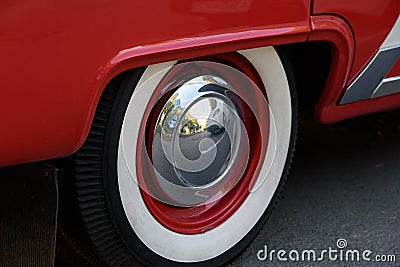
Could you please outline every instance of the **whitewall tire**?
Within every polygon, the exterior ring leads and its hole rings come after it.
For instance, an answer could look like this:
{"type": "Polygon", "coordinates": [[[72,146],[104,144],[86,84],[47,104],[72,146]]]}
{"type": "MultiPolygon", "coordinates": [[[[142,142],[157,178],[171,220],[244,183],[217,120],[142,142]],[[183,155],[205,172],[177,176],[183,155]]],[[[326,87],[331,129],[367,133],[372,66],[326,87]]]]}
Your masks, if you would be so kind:
{"type": "MultiPolygon", "coordinates": [[[[288,171],[294,148],[297,121],[296,112],[296,96],[288,62],[284,62],[273,47],[265,47],[234,52],[231,56],[223,55],[214,60],[212,56],[196,59],[205,64],[211,63],[202,69],[200,64],[190,78],[177,84],[169,93],[160,89],[160,85],[175,69],[177,74],[186,68],[176,70],[181,62],[177,61],[156,64],[121,75],[106,88],[98,107],[90,134],[84,146],[77,152],[75,161],[77,193],[83,224],[87,232],[92,252],[106,265],[130,265],[134,257],[149,265],[163,265],[198,264],[208,266],[224,264],[238,254],[257,234],[269,215],[283,184],[288,171]],[[223,194],[217,198],[210,197],[209,202],[190,202],[189,206],[176,207],[178,200],[173,199],[171,204],[151,195],[142,184],[148,181],[141,156],[148,148],[152,164],[158,165],[156,138],[175,138],[174,134],[183,141],[198,138],[219,138],[216,144],[227,142],[227,152],[215,152],[214,157],[226,153],[221,164],[201,169],[210,180],[204,181],[188,171],[177,175],[177,183],[171,178],[167,183],[192,190],[213,190],[222,180],[223,175],[231,175],[226,180],[223,194]],[[236,146],[241,149],[244,137],[224,141],[221,136],[227,136],[232,128],[232,136],[249,136],[234,129],[250,129],[263,118],[263,114],[243,115],[252,111],[250,105],[243,104],[247,99],[251,102],[253,95],[229,99],[231,94],[220,95],[220,86],[234,87],[238,82],[220,69],[219,64],[214,67],[219,71],[208,70],[222,62],[242,71],[239,66],[249,65],[248,71],[254,73],[254,81],[262,87],[260,95],[266,97],[255,113],[267,110],[269,116],[264,125],[268,131],[262,132],[264,128],[251,133],[247,147],[248,151],[247,162],[238,176],[236,160],[242,161],[241,154],[232,152],[236,146]],[[224,118],[236,109],[245,118],[242,122],[224,118]],[[194,89],[198,90],[190,105],[181,104],[186,98],[182,96],[194,89]],[[184,121],[178,130],[169,132],[167,128],[184,121]],[[195,85],[199,74],[207,82],[199,86],[195,85]],[[179,111],[171,114],[170,103],[175,103],[179,111]],[[198,88],[202,86],[216,90],[205,93],[198,88]],[[255,136],[269,141],[264,143],[257,143],[255,136]],[[207,109],[207,120],[200,120],[207,109]],[[161,127],[159,134],[168,137],[158,137],[157,127],[161,127]],[[240,179],[250,179],[245,185],[240,179]],[[248,192],[238,188],[247,186],[248,192]],[[214,115],[221,111],[224,116],[214,115]],[[174,120],[167,121],[169,117],[174,116],[174,120]],[[216,120],[213,127],[210,119],[216,120]],[[221,78],[217,75],[218,71],[222,72],[221,78]],[[196,119],[193,114],[200,114],[196,119]],[[226,191],[226,184],[231,186],[226,191]]],[[[159,164],[163,168],[170,163],[165,160],[159,164]]],[[[189,59],[182,64],[194,64],[189,59]]]]}

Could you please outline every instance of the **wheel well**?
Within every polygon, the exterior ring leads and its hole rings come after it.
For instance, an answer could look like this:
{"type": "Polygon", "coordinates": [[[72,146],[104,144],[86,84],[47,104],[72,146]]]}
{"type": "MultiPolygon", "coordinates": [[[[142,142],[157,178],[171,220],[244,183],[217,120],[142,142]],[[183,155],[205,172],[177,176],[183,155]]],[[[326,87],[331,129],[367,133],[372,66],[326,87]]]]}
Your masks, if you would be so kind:
{"type": "Polygon", "coordinates": [[[290,61],[298,90],[299,109],[313,109],[320,97],[325,87],[330,69],[331,65],[331,48],[328,42],[308,42],[306,43],[300,43],[296,44],[282,45],[277,48],[284,53],[288,60],[290,61]]]}
{"type": "MultiPolygon", "coordinates": [[[[331,48],[329,42],[316,41],[311,42],[291,44],[277,46],[276,49],[284,54],[291,64],[293,74],[295,79],[298,97],[298,105],[300,109],[314,109],[325,87],[331,67],[331,48]]],[[[117,83],[121,81],[121,77],[132,70],[127,70],[114,77],[110,83],[117,83]]]]}

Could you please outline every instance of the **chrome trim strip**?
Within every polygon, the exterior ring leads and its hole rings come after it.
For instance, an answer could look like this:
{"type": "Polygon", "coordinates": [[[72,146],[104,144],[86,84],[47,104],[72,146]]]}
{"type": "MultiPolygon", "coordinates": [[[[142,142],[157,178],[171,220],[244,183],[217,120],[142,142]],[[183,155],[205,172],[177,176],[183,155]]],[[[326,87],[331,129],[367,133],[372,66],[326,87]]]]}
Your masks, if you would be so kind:
{"type": "Polygon", "coordinates": [[[377,89],[381,85],[383,80],[387,74],[389,72],[400,57],[400,44],[390,47],[380,49],[374,57],[363,71],[352,83],[347,89],[344,94],[339,104],[346,104],[362,100],[373,98],[374,94],[377,89]]]}
{"type": "Polygon", "coordinates": [[[394,89],[385,89],[390,85],[389,84],[385,77],[400,57],[400,15],[399,15],[391,30],[380,47],[378,51],[371,61],[369,62],[367,66],[355,80],[350,85],[345,92],[339,104],[345,104],[377,97],[382,94],[386,95],[394,89]]]}
{"type": "Polygon", "coordinates": [[[396,77],[385,78],[382,82],[374,92],[372,97],[370,98],[375,98],[379,97],[393,94],[398,93],[400,92],[400,76],[396,76],[396,77]]]}

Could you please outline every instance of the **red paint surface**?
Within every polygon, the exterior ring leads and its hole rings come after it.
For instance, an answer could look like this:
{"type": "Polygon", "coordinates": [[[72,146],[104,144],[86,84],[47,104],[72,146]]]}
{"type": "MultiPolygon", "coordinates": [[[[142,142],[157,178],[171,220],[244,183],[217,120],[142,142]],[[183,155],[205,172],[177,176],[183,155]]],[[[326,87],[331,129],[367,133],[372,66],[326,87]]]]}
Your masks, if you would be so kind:
{"type": "MultiPolygon", "coordinates": [[[[313,14],[319,14],[310,20],[310,0],[265,1],[261,0],[213,0],[162,1],[156,5],[149,1],[60,1],[40,3],[25,0],[19,1],[4,0],[0,5],[0,61],[2,65],[0,73],[0,166],[66,156],[77,150],[86,138],[99,97],[106,84],[117,74],[128,69],[164,61],[202,56],[262,46],[301,42],[308,40],[322,40],[330,42],[333,48],[332,68],[326,89],[316,109],[316,116],[319,121],[329,123],[358,115],[400,107],[400,97],[396,95],[342,106],[336,106],[343,90],[370,60],[390,30],[400,11],[400,0],[314,0],[313,14]],[[313,33],[308,37],[312,25],[313,33]]],[[[388,76],[397,76],[400,72],[399,62],[388,76]]]]}
{"type": "Polygon", "coordinates": [[[322,14],[335,14],[343,18],[350,25],[355,37],[355,53],[354,60],[348,84],[359,74],[378,49],[392,28],[400,12],[400,0],[314,0],[314,4],[312,12],[313,15],[322,14]]]}
{"type": "Polygon", "coordinates": [[[330,43],[332,52],[331,59],[331,68],[325,88],[315,110],[315,115],[317,120],[324,123],[330,123],[331,116],[335,116],[334,112],[326,112],[326,108],[336,108],[338,100],[341,96],[342,92],[346,85],[346,82],[350,74],[354,52],[354,42],[352,31],[346,22],[342,19],[334,16],[327,15],[325,16],[312,16],[311,18],[312,32],[307,41],[326,41],[330,43]]]}
{"type": "Polygon", "coordinates": [[[109,0],[95,1],[53,1],[37,2],[24,0],[18,1],[5,0],[0,3],[0,61],[2,65],[0,73],[0,114],[1,118],[0,143],[0,166],[65,156],[77,150],[86,138],[98,99],[106,83],[119,72],[131,68],[176,58],[184,58],[224,52],[250,47],[305,41],[309,28],[310,1],[306,0],[267,1],[261,0],[221,1],[209,1],[191,0],[183,2],[176,0],[155,2],[147,1],[113,1],[109,0]]]}
{"type": "MultiPolygon", "coordinates": [[[[357,49],[356,45],[357,41],[353,37],[350,27],[344,20],[334,16],[325,15],[311,17],[312,32],[308,41],[321,40],[330,42],[332,49],[332,60],[331,69],[326,86],[320,99],[315,109],[315,116],[316,120],[322,123],[333,123],[342,120],[370,113],[384,111],[400,107],[400,96],[399,94],[373,99],[358,102],[344,105],[338,105],[345,88],[349,81],[350,70],[353,63],[352,61],[353,55],[357,49]]],[[[389,75],[399,70],[397,64],[389,75]]]]}
{"type": "Polygon", "coordinates": [[[398,60],[393,67],[389,73],[387,74],[386,78],[394,77],[396,76],[400,76],[400,60],[398,60]]]}

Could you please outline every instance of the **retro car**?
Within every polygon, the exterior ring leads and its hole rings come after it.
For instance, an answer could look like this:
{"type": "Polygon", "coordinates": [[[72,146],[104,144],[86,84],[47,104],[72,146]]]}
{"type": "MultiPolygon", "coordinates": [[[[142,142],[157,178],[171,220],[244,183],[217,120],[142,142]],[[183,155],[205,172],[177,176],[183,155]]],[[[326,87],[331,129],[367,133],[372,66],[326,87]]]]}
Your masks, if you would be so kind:
{"type": "Polygon", "coordinates": [[[71,159],[69,179],[73,185],[68,193],[74,200],[69,203],[76,220],[75,247],[99,264],[114,266],[132,265],[137,260],[147,265],[165,266],[190,264],[212,266],[225,264],[242,251],[257,234],[269,216],[285,181],[291,163],[296,137],[298,104],[315,107],[315,120],[328,124],[361,115],[400,107],[400,0],[263,0],[109,1],[3,1],[0,5],[0,84],[0,108],[1,120],[0,143],[0,167],[60,158],[71,159]]]}

